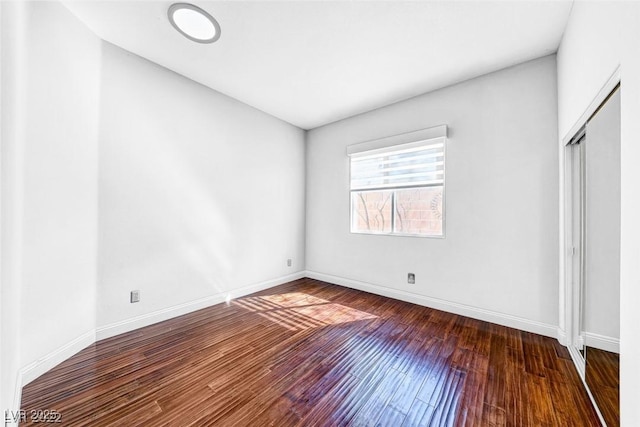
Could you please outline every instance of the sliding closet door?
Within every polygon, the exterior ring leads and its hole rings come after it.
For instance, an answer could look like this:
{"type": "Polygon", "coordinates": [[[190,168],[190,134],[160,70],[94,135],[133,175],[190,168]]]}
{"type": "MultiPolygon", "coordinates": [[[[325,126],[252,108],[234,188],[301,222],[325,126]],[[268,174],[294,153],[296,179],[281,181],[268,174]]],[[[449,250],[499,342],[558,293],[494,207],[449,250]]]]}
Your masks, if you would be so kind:
{"type": "Polygon", "coordinates": [[[620,159],[620,92],[618,88],[586,125],[586,159],[585,163],[586,189],[585,211],[586,229],[585,286],[584,326],[586,333],[586,381],[609,427],[619,425],[618,410],[618,347],[620,320],[620,159]]]}
{"type": "Polygon", "coordinates": [[[620,92],[618,89],[587,124],[586,163],[586,228],[587,232],[586,259],[586,275],[585,328],[588,334],[619,339],[620,226],[620,92]]]}

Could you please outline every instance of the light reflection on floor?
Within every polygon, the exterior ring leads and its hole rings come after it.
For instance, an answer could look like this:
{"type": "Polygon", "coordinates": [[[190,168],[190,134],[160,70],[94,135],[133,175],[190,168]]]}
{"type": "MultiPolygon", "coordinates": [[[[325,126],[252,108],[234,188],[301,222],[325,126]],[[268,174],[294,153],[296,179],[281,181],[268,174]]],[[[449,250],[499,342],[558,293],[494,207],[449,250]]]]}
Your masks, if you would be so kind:
{"type": "MultiPolygon", "coordinates": [[[[357,335],[346,341],[338,351],[343,359],[339,370],[348,373],[336,387],[345,387],[346,394],[334,411],[338,421],[358,409],[362,396],[373,391],[396,407],[417,403],[404,401],[405,393],[397,391],[418,383],[415,400],[420,407],[418,425],[453,426],[464,388],[466,372],[450,366],[452,353],[444,351],[445,341],[434,338],[425,342],[418,340],[409,346],[402,340],[388,340],[389,336],[404,332],[401,326],[389,321],[377,331],[369,335],[357,335]],[[374,364],[387,368],[373,371],[369,368],[374,364]]],[[[300,292],[241,298],[233,301],[236,305],[255,313],[292,331],[297,331],[330,325],[378,318],[378,316],[300,292]]],[[[368,424],[369,405],[356,413],[354,425],[368,424]]],[[[371,405],[382,403],[373,398],[371,405]]]]}
{"type": "Polygon", "coordinates": [[[295,331],[337,324],[377,318],[378,316],[300,292],[241,298],[233,301],[234,304],[251,311],[290,330],[295,331]]]}

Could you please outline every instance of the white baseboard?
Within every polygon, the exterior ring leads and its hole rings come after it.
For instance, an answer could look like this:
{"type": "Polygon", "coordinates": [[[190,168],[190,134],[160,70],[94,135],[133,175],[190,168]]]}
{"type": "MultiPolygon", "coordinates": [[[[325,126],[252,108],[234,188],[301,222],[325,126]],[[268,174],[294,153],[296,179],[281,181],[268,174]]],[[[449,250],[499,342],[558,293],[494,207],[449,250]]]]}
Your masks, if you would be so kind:
{"type": "Polygon", "coordinates": [[[224,302],[229,298],[236,298],[276,286],[285,283],[305,277],[305,272],[301,271],[292,274],[261,282],[226,292],[220,293],[196,300],[166,308],[125,320],[98,327],[96,330],[96,339],[100,340],[112,337],[127,332],[157,323],[224,302]]]}
{"type": "Polygon", "coordinates": [[[18,373],[15,398],[17,402],[14,402],[16,408],[20,408],[21,392],[23,386],[29,383],[62,362],[88,346],[95,342],[95,330],[92,329],[73,340],[31,363],[21,368],[18,373]]]}
{"type": "MultiPolygon", "coordinates": [[[[99,340],[113,336],[166,320],[223,302],[228,298],[237,298],[305,277],[305,272],[301,271],[296,273],[257,283],[227,292],[214,295],[208,297],[160,310],[130,319],[93,329],[24,367],[19,370],[17,376],[13,409],[3,408],[13,411],[19,410],[21,406],[22,387],[85,348],[99,340]]],[[[15,425],[8,421],[7,426],[15,425]]]]}
{"type": "Polygon", "coordinates": [[[558,330],[557,326],[480,308],[458,303],[399,290],[345,278],[312,271],[306,271],[307,277],[346,287],[360,290],[396,299],[444,311],[510,327],[558,339],[558,330]]]}
{"type": "Polygon", "coordinates": [[[564,329],[558,328],[557,331],[557,338],[560,344],[566,347],[568,344],[566,333],[564,329]]]}
{"type": "Polygon", "coordinates": [[[620,340],[617,338],[610,337],[598,334],[586,332],[585,337],[586,344],[587,346],[619,354],[620,352],[620,340]]]}
{"type": "Polygon", "coordinates": [[[228,294],[232,299],[242,297],[248,295],[252,293],[261,291],[283,284],[304,278],[306,277],[306,271],[301,271],[284,276],[266,281],[243,287],[229,292],[228,294]]]}
{"type": "Polygon", "coordinates": [[[137,329],[167,320],[204,308],[220,303],[225,301],[225,294],[217,294],[211,296],[173,306],[116,322],[96,328],[96,340],[98,341],[137,329]]]}

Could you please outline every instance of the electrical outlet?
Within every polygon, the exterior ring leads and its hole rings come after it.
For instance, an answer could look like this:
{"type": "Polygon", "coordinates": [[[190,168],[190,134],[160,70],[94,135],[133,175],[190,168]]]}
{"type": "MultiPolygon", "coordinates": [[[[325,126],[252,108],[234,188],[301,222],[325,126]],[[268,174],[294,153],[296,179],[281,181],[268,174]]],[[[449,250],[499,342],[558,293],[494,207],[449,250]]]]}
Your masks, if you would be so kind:
{"type": "Polygon", "coordinates": [[[130,292],[130,303],[136,303],[140,301],[140,292],[139,290],[135,290],[130,292]]]}
{"type": "Polygon", "coordinates": [[[290,267],[292,266],[292,259],[287,259],[287,266],[290,267]]]}
{"type": "Polygon", "coordinates": [[[413,273],[408,273],[407,282],[410,284],[415,284],[415,274],[413,273]]]}

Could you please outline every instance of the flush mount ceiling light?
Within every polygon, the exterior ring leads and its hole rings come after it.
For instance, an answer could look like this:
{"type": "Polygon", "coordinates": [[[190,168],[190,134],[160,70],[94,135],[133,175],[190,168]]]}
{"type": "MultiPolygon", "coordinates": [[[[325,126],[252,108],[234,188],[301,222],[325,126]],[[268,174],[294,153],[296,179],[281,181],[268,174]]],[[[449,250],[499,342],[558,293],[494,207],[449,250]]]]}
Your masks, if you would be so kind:
{"type": "Polygon", "coordinates": [[[208,13],[202,9],[194,5],[186,3],[177,3],[170,6],[168,10],[168,18],[173,27],[183,35],[193,41],[200,43],[212,43],[219,39],[221,32],[218,22],[208,13]]]}

